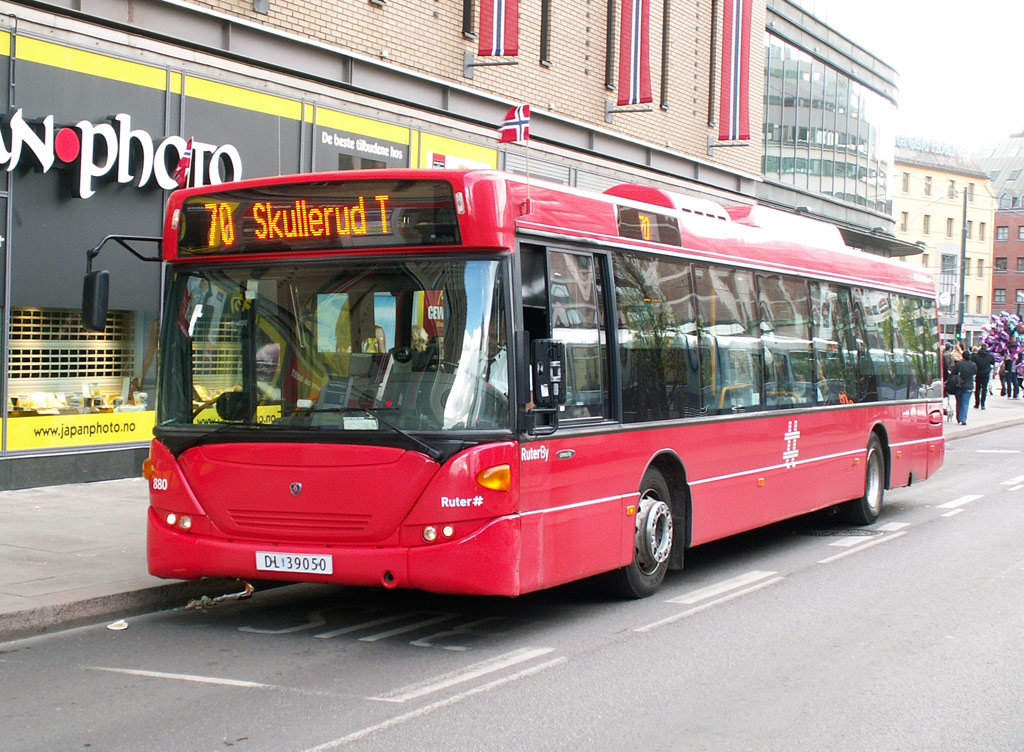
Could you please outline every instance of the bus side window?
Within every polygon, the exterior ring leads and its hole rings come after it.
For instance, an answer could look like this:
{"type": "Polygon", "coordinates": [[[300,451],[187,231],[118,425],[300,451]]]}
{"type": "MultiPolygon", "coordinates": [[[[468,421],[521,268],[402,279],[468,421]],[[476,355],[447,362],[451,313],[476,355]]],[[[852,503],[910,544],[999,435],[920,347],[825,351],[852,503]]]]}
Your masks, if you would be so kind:
{"type": "Polygon", "coordinates": [[[616,303],[623,421],[627,423],[688,417],[700,414],[700,400],[697,343],[692,280],[689,261],[643,255],[632,252],[617,252],[612,255],[616,303]]]}
{"type": "Polygon", "coordinates": [[[765,363],[765,406],[771,408],[780,408],[811,405],[815,400],[815,384],[810,336],[810,305],[807,283],[803,280],[779,275],[759,274],[757,278],[765,363]]]}
{"type": "Polygon", "coordinates": [[[703,338],[711,338],[712,342],[701,345],[713,351],[709,363],[702,362],[702,397],[705,409],[711,414],[761,410],[763,403],[763,369],[759,319],[753,274],[747,271],[723,267],[707,267],[694,265],[694,275],[698,304],[698,330],[703,338]]]}
{"type": "Polygon", "coordinates": [[[611,404],[609,388],[608,347],[601,267],[593,255],[558,251],[549,253],[549,283],[553,338],[566,342],[566,393],[565,418],[598,418],[610,415],[611,404]]]}

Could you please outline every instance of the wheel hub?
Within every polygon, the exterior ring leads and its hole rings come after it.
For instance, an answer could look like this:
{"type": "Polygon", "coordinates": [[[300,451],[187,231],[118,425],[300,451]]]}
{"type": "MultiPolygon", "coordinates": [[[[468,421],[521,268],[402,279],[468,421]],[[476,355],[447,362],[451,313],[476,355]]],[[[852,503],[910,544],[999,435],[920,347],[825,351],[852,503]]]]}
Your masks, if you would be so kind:
{"type": "Polygon", "coordinates": [[[643,496],[637,514],[635,547],[638,564],[646,573],[656,568],[668,558],[671,549],[673,528],[671,510],[665,502],[655,497],[643,496]]]}

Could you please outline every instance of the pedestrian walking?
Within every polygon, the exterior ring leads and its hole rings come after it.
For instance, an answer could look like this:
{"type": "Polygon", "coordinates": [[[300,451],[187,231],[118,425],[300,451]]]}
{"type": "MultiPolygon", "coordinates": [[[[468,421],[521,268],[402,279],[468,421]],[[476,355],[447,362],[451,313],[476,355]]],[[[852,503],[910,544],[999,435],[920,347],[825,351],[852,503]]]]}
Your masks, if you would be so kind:
{"type": "Polygon", "coordinates": [[[1012,358],[1007,357],[1003,359],[999,369],[999,374],[1001,386],[1000,396],[1011,397],[1013,391],[1012,386],[1015,379],[1013,372],[1013,362],[1012,358]]]}
{"type": "Polygon", "coordinates": [[[967,425],[968,411],[970,407],[970,398],[974,391],[975,377],[977,373],[977,366],[970,360],[965,358],[963,352],[958,349],[953,349],[954,365],[946,385],[947,393],[955,395],[957,423],[961,425],[967,425]]]}
{"type": "Polygon", "coordinates": [[[978,347],[977,351],[973,353],[971,358],[977,369],[974,392],[974,408],[984,410],[989,389],[989,382],[995,361],[994,355],[988,351],[986,343],[982,342],[978,347]]]}

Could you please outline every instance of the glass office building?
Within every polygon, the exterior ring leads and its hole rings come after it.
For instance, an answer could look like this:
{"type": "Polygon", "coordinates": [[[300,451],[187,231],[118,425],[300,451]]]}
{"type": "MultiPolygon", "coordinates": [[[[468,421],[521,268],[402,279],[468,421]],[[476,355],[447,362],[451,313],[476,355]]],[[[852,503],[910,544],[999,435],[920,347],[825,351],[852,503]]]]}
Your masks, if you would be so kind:
{"type": "Polygon", "coordinates": [[[895,102],[774,34],[766,33],[765,106],[763,173],[766,180],[788,185],[811,194],[824,195],[877,212],[889,214],[888,173],[892,163],[894,139],[895,102]]]}

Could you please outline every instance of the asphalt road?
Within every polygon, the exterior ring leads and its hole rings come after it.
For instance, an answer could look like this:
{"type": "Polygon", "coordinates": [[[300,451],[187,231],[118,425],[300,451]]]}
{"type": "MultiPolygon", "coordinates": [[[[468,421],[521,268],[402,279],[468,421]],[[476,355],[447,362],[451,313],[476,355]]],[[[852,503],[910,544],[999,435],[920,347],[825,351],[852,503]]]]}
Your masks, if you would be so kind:
{"type": "Polygon", "coordinates": [[[671,574],[660,594],[638,603],[609,599],[591,581],[511,600],[305,586],[279,588],[202,611],[179,609],[132,618],[123,631],[94,626],[0,645],[0,748],[15,750],[436,750],[979,750],[1019,750],[1024,742],[1024,653],[1019,646],[1024,617],[1024,454],[1024,428],[1014,427],[950,443],[945,468],[933,479],[889,493],[883,517],[868,529],[844,529],[822,515],[806,517],[688,552],[687,570],[671,574]]]}

